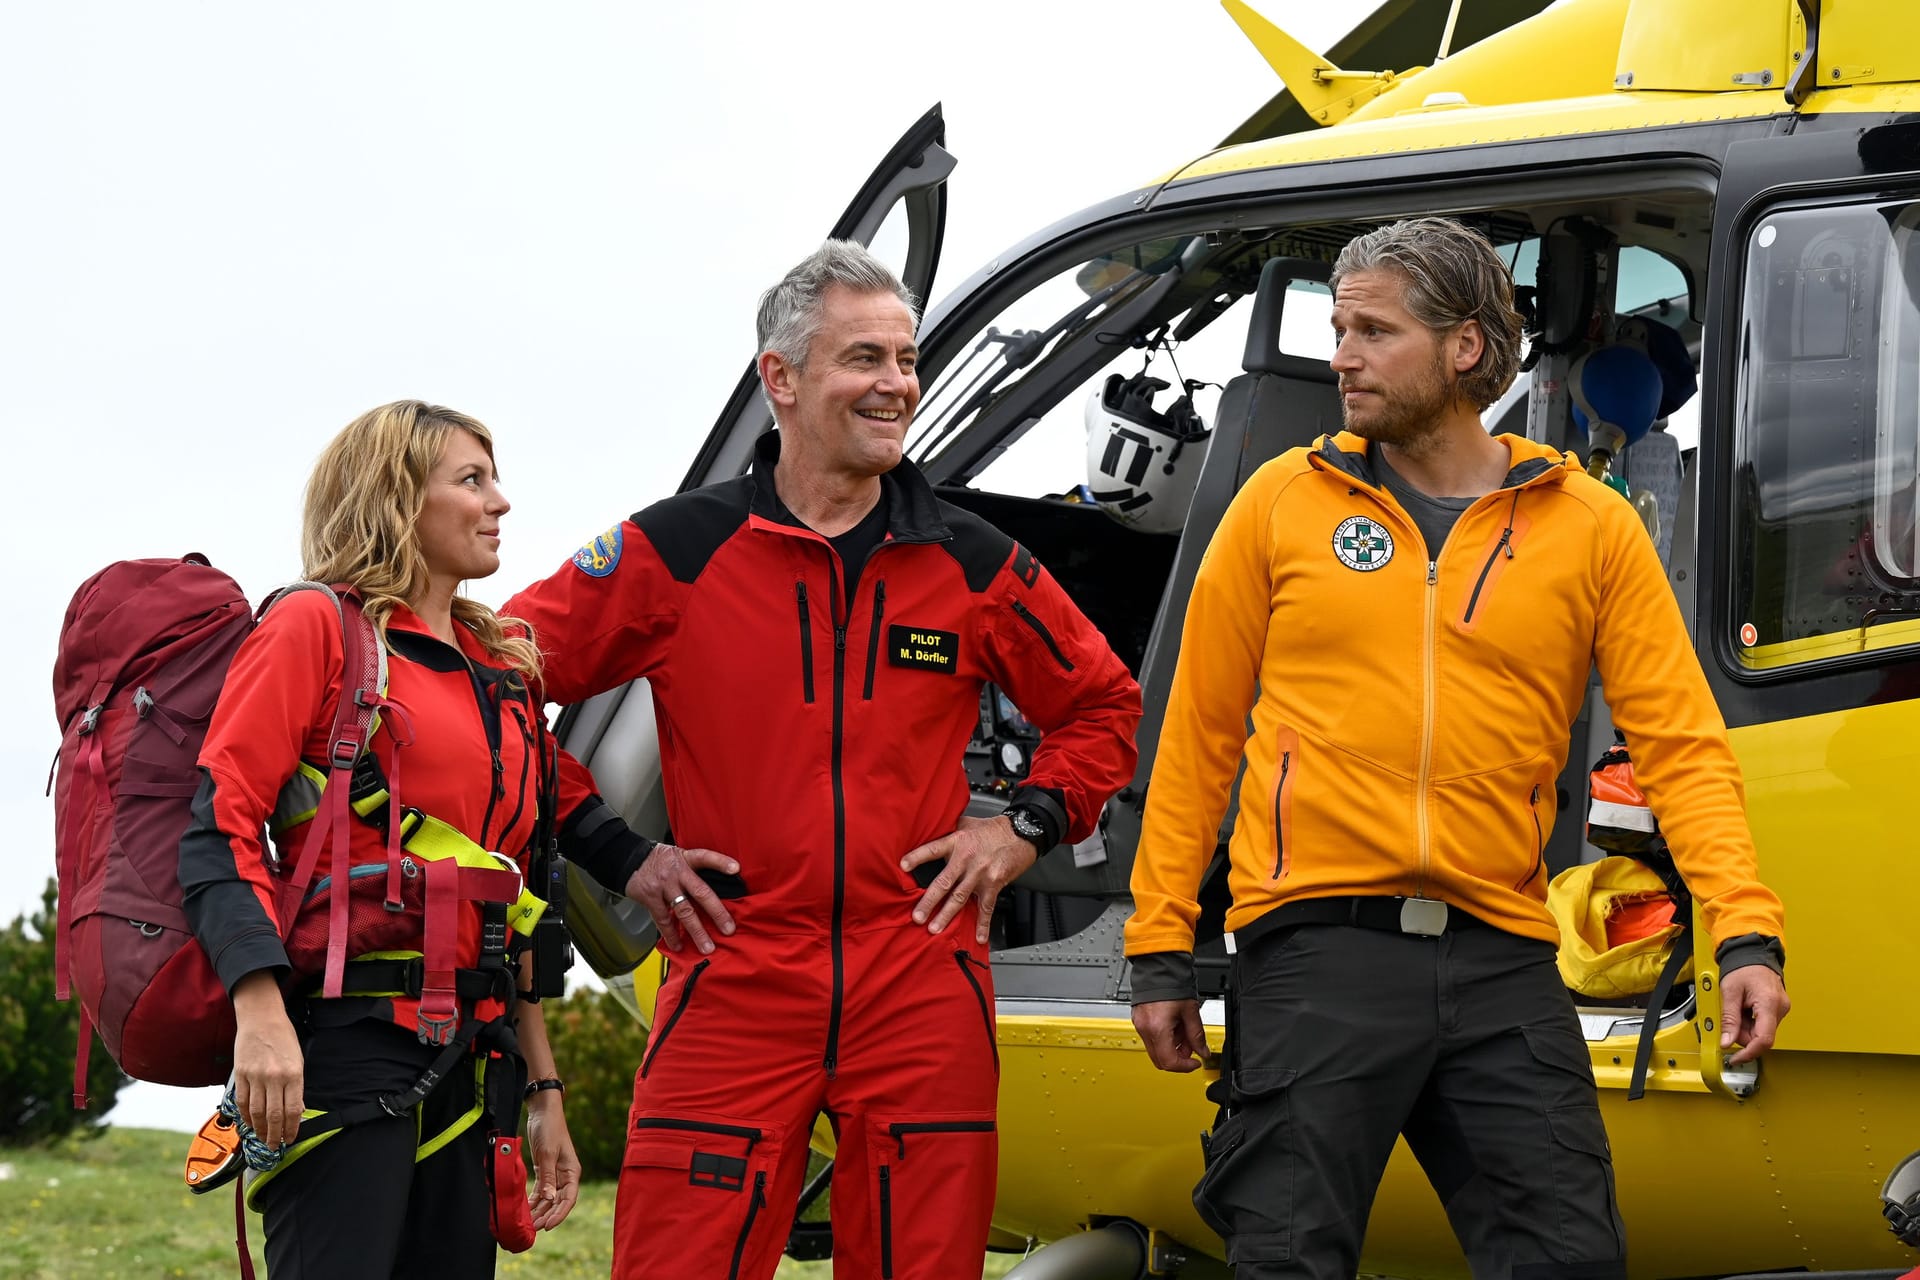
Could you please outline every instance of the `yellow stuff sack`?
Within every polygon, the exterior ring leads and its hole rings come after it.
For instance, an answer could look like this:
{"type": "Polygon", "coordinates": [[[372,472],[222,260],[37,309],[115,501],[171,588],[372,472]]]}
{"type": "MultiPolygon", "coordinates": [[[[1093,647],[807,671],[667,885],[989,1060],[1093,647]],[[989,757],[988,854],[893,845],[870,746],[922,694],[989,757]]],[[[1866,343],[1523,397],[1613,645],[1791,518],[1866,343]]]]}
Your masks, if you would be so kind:
{"type": "MultiPolygon", "coordinates": [[[[1659,877],[1644,864],[1626,856],[1610,856],[1566,869],[1549,883],[1546,905],[1560,929],[1558,965],[1564,984],[1571,990],[1595,999],[1618,999],[1646,995],[1656,986],[1668,952],[1681,927],[1671,922],[1672,903],[1659,877]]],[[[1692,961],[1687,959],[1674,981],[1691,981],[1692,961]]]]}

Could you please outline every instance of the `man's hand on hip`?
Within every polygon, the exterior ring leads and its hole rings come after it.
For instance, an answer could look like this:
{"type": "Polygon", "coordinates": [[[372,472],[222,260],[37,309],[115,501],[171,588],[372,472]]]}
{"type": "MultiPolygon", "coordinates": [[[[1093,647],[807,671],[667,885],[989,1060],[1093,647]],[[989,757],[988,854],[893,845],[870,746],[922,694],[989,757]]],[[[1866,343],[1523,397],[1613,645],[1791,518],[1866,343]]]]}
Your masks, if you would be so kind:
{"type": "Polygon", "coordinates": [[[1735,1066],[1756,1059],[1774,1044],[1778,1026],[1790,1010],[1791,1004],[1780,975],[1767,965],[1755,964],[1742,967],[1721,976],[1722,1010],[1721,1048],[1724,1052],[1736,1044],[1743,1046],[1726,1061],[1735,1066]]]}
{"type": "Polygon", "coordinates": [[[1132,1010],[1132,1021],[1156,1069],[1172,1072],[1191,1072],[1202,1066],[1209,1055],[1198,1002],[1195,998],[1137,1003],[1132,1010]]]}
{"type": "Polygon", "coordinates": [[[900,863],[908,872],[925,863],[945,859],[947,863],[912,909],[915,923],[928,923],[930,933],[940,934],[970,898],[978,902],[977,943],[988,942],[991,919],[1000,890],[1035,863],[1038,854],[1033,844],[1014,833],[1010,819],[1002,816],[991,819],[961,818],[957,831],[911,850],[900,863]]]}
{"type": "Polygon", "coordinates": [[[703,955],[714,951],[714,944],[701,918],[702,914],[724,935],[732,935],[735,925],[716,893],[697,875],[698,869],[711,869],[731,875],[739,871],[735,860],[708,849],[684,849],[664,843],[657,845],[625,885],[626,895],[646,908],[658,930],[662,950],[675,953],[681,949],[683,933],[703,955]]]}

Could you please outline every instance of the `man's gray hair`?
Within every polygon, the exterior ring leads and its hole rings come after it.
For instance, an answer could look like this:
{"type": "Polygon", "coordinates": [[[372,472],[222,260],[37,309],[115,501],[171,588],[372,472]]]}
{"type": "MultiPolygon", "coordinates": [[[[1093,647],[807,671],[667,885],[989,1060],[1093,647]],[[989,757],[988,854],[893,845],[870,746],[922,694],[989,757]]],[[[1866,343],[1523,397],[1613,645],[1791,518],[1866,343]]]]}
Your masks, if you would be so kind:
{"type": "Polygon", "coordinates": [[[1506,264],[1485,236],[1452,219],[1429,217],[1397,221],[1355,238],[1339,253],[1330,282],[1336,294],[1341,277],[1353,272],[1394,271],[1406,281],[1404,304],[1417,321],[1434,331],[1445,332],[1470,319],[1478,322],[1485,337],[1485,349],[1477,365],[1460,376],[1459,390],[1483,412],[1510,387],[1518,371],[1523,322],[1513,305],[1513,282],[1506,264]]]}
{"type": "Polygon", "coordinates": [[[822,326],[826,293],[837,286],[859,294],[891,293],[907,307],[916,331],[921,317],[916,299],[890,268],[856,241],[829,239],[761,295],[757,313],[757,335],[760,353],[774,352],[797,371],[805,368],[813,341],[822,326]]]}

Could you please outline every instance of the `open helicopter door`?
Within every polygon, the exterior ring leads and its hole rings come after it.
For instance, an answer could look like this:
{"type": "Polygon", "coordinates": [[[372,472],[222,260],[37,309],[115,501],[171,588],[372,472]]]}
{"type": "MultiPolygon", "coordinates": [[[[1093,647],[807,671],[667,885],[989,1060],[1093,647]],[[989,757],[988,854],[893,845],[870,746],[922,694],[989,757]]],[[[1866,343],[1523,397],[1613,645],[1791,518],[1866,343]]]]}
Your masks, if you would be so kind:
{"type": "MultiPolygon", "coordinates": [[[[946,181],[957,161],[944,149],[945,129],[941,105],[936,104],[910,127],[879,164],[828,235],[870,245],[897,209],[906,228],[904,260],[893,264],[904,282],[924,304],[937,268],[946,217],[946,181]]],[[[593,771],[602,795],[637,830],[656,838],[669,834],[652,700],[641,679],[564,710],[556,729],[561,743],[593,771]]],[[[569,878],[567,919],[579,952],[620,998],[633,999],[627,978],[653,948],[657,934],[644,908],[594,882],[576,869],[569,878]]],[[[747,468],[754,440],[774,424],[761,394],[756,366],[750,362],[680,486],[682,491],[736,476],[747,468]]],[[[645,1021],[651,997],[639,1000],[634,1012],[645,1021]]]]}
{"type": "MultiPolygon", "coordinates": [[[[1897,712],[1920,665],[1920,337],[1920,124],[1909,120],[1863,129],[1802,116],[1791,134],[1735,143],[1728,151],[1718,191],[1710,258],[1703,366],[1695,635],[1700,660],[1746,769],[1748,811],[1770,841],[1759,848],[1760,875],[1784,899],[1792,939],[1909,938],[1911,904],[1878,888],[1909,876],[1911,843],[1888,837],[1910,776],[1885,748],[1900,737],[1880,717],[1897,712]],[[1818,831],[1802,819],[1815,792],[1854,798],[1822,806],[1818,831]]],[[[1857,950],[1803,944],[1793,954],[1796,1010],[1784,1029],[1784,1045],[1872,1053],[1915,1053],[1912,1030],[1867,1016],[1857,950]]],[[[1723,1066],[1718,1048],[1719,978],[1706,929],[1697,927],[1699,1077],[1710,1090],[1743,1096],[1756,1080],[1723,1066]]]]}

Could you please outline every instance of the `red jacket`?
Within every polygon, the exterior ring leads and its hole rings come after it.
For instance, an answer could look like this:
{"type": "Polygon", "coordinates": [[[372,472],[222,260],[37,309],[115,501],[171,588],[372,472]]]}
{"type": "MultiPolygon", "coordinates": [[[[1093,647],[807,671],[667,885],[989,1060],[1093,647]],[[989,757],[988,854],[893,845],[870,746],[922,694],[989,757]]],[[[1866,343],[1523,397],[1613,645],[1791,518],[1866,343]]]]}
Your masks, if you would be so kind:
{"type": "MultiPolygon", "coordinates": [[[[274,606],[235,656],[199,758],[203,777],[181,852],[181,879],[189,921],[227,988],[251,972],[289,966],[276,906],[282,878],[270,871],[262,830],[301,760],[324,768],[343,664],[341,627],[332,604],[318,592],[296,592],[274,606]]],[[[518,675],[500,669],[466,628],[458,627],[459,652],[433,636],[411,611],[399,607],[386,624],[389,669],[387,696],[403,713],[386,712],[369,745],[400,803],[451,825],[483,848],[508,854],[525,872],[539,797],[538,716],[518,675]]],[[[569,831],[602,807],[583,768],[563,755],[559,786],[569,831]]],[[[350,822],[352,864],[386,865],[385,835],[357,817],[350,822]]],[[[471,967],[479,956],[480,908],[469,901],[461,906],[458,964],[471,967]]],[[[637,864],[638,839],[628,834],[624,845],[599,847],[594,869],[618,883],[621,867],[637,864]]],[[[274,842],[288,873],[298,860],[310,825],[303,821],[281,830],[274,842]]],[[[324,928],[327,892],[310,893],[303,913],[324,928]]],[[[386,949],[420,951],[419,915],[412,915],[412,935],[386,949]]],[[[411,1027],[416,1000],[395,999],[394,1020],[411,1027]]],[[[349,957],[368,949],[362,938],[352,938],[349,957]]]]}
{"type": "Polygon", "coordinates": [[[982,681],[1000,686],[1044,735],[1023,788],[1049,795],[1060,806],[1067,840],[1089,836],[1106,799],[1132,776],[1140,691],[1120,660],[1030,553],[981,518],[937,499],[927,481],[907,462],[883,478],[889,531],[862,568],[849,605],[840,558],[826,539],[801,525],[780,503],[772,483],[780,437],[772,432],[760,442],[751,474],[664,500],[607,531],[548,579],[513,597],[507,611],[529,622],[541,647],[547,695],[572,703],[640,676],[648,679],[656,707],[669,818],[676,844],[717,850],[739,861],[748,896],[729,905],[743,933],[823,931],[905,927],[922,890],[898,863],[910,849],[954,830],[969,795],[961,757],[979,718],[982,681]]]}

